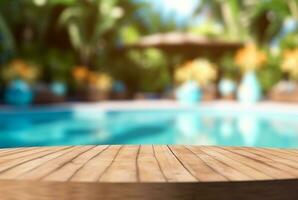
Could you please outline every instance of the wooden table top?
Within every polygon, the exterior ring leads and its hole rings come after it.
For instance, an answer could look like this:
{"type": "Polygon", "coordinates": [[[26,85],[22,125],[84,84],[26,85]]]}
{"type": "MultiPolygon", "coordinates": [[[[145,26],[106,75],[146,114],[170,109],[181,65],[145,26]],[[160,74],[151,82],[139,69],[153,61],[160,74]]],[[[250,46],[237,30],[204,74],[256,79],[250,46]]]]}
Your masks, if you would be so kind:
{"type": "Polygon", "coordinates": [[[16,180],[72,182],[130,183],[151,182],[157,183],[170,182],[176,183],[195,182],[226,182],[239,181],[272,180],[298,179],[298,150],[271,149],[228,147],[207,147],[185,146],[154,146],[86,146],[64,147],[55,147],[6,149],[0,150],[0,180],[16,180]]]}

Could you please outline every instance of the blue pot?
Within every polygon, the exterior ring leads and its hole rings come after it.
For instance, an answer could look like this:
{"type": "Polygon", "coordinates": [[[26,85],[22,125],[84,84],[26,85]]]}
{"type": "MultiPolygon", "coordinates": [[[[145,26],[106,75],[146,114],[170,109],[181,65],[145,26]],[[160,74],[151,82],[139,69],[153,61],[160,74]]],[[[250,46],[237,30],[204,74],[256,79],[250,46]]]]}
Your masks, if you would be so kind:
{"type": "Polygon", "coordinates": [[[179,102],[187,104],[193,104],[199,102],[202,98],[202,92],[197,82],[193,81],[190,81],[186,82],[177,89],[175,95],[176,93],[176,97],[179,102]]]}
{"type": "Polygon", "coordinates": [[[261,100],[262,96],[262,93],[260,84],[254,71],[246,72],[238,89],[238,91],[237,96],[239,101],[243,103],[255,103],[261,100]]]}
{"type": "Polygon", "coordinates": [[[219,86],[219,91],[221,96],[225,97],[235,94],[236,86],[235,82],[231,80],[227,79],[224,79],[220,81],[219,86]]]}
{"type": "Polygon", "coordinates": [[[126,87],[124,83],[120,81],[118,81],[114,83],[113,86],[113,92],[118,93],[122,93],[126,92],[126,87]]]}
{"type": "Polygon", "coordinates": [[[33,100],[33,93],[30,87],[25,81],[19,80],[14,80],[16,81],[12,81],[5,91],[5,102],[10,105],[24,106],[32,104],[33,100]]]}
{"type": "Polygon", "coordinates": [[[54,95],[59,96],[65,96],[67,91],[66,85],[62,83],[58,82],[53,82],[50,86],[51,93],[52,91],[54,95]]]}

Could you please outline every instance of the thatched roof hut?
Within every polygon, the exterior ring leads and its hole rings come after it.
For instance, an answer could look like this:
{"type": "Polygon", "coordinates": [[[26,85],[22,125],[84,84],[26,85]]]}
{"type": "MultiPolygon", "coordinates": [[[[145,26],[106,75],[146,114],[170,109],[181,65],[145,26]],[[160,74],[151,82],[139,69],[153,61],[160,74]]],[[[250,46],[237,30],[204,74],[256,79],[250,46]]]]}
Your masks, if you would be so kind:
{"type": "Polygon", "coordinates": [[[165,51],[169,53],[178,53],[186,55],[189,55],[189,57],[197,57],[201,55],[216,56],[220,56],[228,52],[235,52],[244,45],[240,42],[234,42],[224,41],[209,39],[205,37],[201,37],[190,33],[176,32],[171,32],[169,33],[160,33],[142,37],[138,42],[134,44],[129,46],[129,48],[157,48],[165,51]]]}

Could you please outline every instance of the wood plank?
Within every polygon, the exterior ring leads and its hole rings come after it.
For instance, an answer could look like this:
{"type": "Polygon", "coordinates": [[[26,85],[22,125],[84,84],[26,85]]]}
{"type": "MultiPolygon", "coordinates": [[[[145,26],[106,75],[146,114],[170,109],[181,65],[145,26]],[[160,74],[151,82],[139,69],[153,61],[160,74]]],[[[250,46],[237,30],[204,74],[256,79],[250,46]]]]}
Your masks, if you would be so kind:
{"type": "MultiPolygon", "coordinates": [[[[279,149],[275,150],[275,151],[286,154],[287,155],[291,155],[295,157],[298,157],[298,151],[290,150],[282,149],[279,149]]],[[[266,149],[264,150],[268,150],[270,149],[266,149]]],[[[273,151],[274,153],[274,150],[270,150],[273,151]]]]}
{"type": "Polygon", "coordinates": [[[118,154],[113,161],[111,165],[104,173],[101,177],[100,180],[102,182],[135,182],[139,180],[139,177],[137,169],[137,159],[138,153],[140,149],[140,146],[124,146],[119,152],[118,154]]]}
{"type": "Polygon", "coordinates": [[[293,156],[295,160],[297,159],[298,155],[298,149],[297,151],[293,149],[287,149],[271,148],[264,148],[248,147],[250,148],[246,147],[223,147],[221,148],[226,148],[232,150],[244,149],[255,150],[260,150],[264,151],[263,150],[271,153],[276,154],[280,153],[285,155],[286,156],[293,156]]]}
{"type": "Polygon", "coordinates": [[[169,146],[173,153],[176,157],[189,172],[200,181],[214,181],[212,182],[219,181],[225,181],[228,179],[223,176],[211,168],[203,161],[190,151],[186,148],[183,146],[169,146]]]}
{"type": "Polygon", "coordinates": [[[273,156],[283,158],[289,160],[290,160],[296,163],[298,162],[298,154],[295,156],[285,152],[278,151],[274,151],[266,149],[254,149],[256,150],[267,153],[271,155],[275,155],[273,156]]]}
{"type": "Polygon", "coordinates": [[[71,151],[67,153],[62,156],[58,157],[55,159],[51,160],[48,162],[18,177],[18,179],[27,180],[37,180],[41,179],[49,174],[55,170],[56,170],[62,167],[67,163],[72,161],[72,160],[78,156],[91,148],[93,148],[93,146],[79,146],[81,147],[76,147],[71,151]]]}
{"type": "Polygon", "coordinates": [[[25,149],[36,148],[38,147],[17,147],[15,148],[0,148],[0,155],[2,152],[15,151],[25,149]]]}
{"type": "MultiPolygon", "coordinates": [[[[15,167],[21,164],[34,160],[44,156],[52,153],[56,151],[56,148],[43,148],[39,150],[41,151],[35,152],[37,153],[32,154],[16,159],[9,160],[6,162],[0,163],[0,172],[2,172],[14,167],[15,167]]],[[[66,147],[62,147],[60,148],[64,148],[66,147]]]]}
{"type": "Polygon", "coordinates": [[[122,146],[109,146],[108,149],[91,159],[81,168],[70,178],[70,181],[81,182],[97,182],[100,178],[101,176],[107,169],[111,164],[118,153],[122,146]]]}
{"type": "Polygon", "coordinates": [[[276,162],[285,164],[296,169],[298,169],[298,161],[289,160],[285,155],[281,155],[278,153],[266,150],[263,151],[263,149],[243,149],[245,150],[261,156],[266,157],[273,160],[276,164],[276,162]]]}
{"type": "Polygon", "coordinates": [[[114,182],[125,183],[129,182],[133,183],[140,182],[150,183],[165,182],[223,182],[265,180],[288,179],[298,179],[298,164],[297,159],[292,152],[290,156],[291,159],[287,159],[286,150],[274,150],[258,148],[230,147],[207,147],[185,146],[168,146],[164,145],[156,146],[153,145],[149,146],[91,146],[30,148],[26,151],[21,151],[27,148],[11,151],[5,150],[0,152],[3,156],[0,160],[0,179],[45,181],[66,182],[102,182],[107,183],[114,182]]]}
{"type": "Polygon", "coordinates": [[[293,178],[293,175],[290,174],[286,172],[279,170],[268,165],[263,162],[254,160],[240,155],[229,150],[227,150],[223,148],[217,148],[211,147],[208,149],[213,149],[218,152],[228,156],[238,161],[265,174],[273,178],[277,178],[284,179],[293,178]]]}
{"type": "Polygon", "coordinates": [[[272,157],[261,154],[258,153],[260,152],[255,152],[252,150],[248,151],[247,149],[245,150],[234,150],[235,153],[239,154],[257,161],[260,161],[266,164],[271,167],[285,172],[291,174],[292,178],[293,177],[296,175],[298,175],[298,169],[293,168],[281,162],[277,161],[273,158],[272,157]]]}
{"type": "Polygon", "coordinates": [[[137,161],[137,165],[139,172],[140,183],[141,182],[164,182],[166,181],[165,177],[160,168],[154,154],[153,146],[152,145],[150,146],[143,146],[141,147],[137,161]]]}
{"type": "Polygon", "coordinates": [[[235,169],[230,166],[229,165],[224,163],[205,153],[198,148],[193,146],[187,146],[186,148],[190,150],[210,167],[212,168],[220,174],[227,178],[229,180],[234,181],[253,180],[255,179],[251,177],[242,172],[238,171],[240,169],[235,169]]]}
{"type": "Polygon", "coordinates": [[[298,149],[291,149],[291,153],[292,152],[298,153],[298,149]]]}
{"type": "Polygon", "coordinates": [[[167,146],[154,146],[154,150],[156,158],[162,171],[165,176],[167,181],[172,182],[194,182],[198,179],[194,177],[180,162],[173,154],[169,149],[167,146]]]}
{"type": "Polygon", "coordinates": [[[109,147],[107,146],[97,146],[85,152],[76,158],[69,162],[65,165],[47,176],[43,178],[43,180],[48,181],[66,181],[68,180],[81,168],[90,160],[101,153],[109,147]]]}
{"type": "Polygon", "coordinates": [[[15,149],[0,149],[0,158],[4,157],[5,156],[20,152],[29,151],[33,149],[36,149],[34,148],[19,148],[15,149]]]}
{"type": "Polygon", "coordinates": [[[200,148],[203,152],[224,163],[234,169],[235,169],[256,180],[269,180],[273,178],[269,176],[258,170],[253,167],[251,167],[242,162],[239,162],[239,160],[232,156],[227,156],[229,155],[228,153],[220,152],[215,151],[215,149],[210,147],[204,147],[200,148]]]}
{"type": "Polygon", "coordinates": [[[62,148],[52,149],[55,150],[51,153],[44,156],[42,156],[38,158],[24,163],[16,166],[1,173],[0,174],[0,179],[10,179],[17,178],[17,177],[34,169],[48,161],[58,157],[66,153],[67,152],[71,151],[74,147],[65,147],[67,148],[62,148]]]}
{"type": "Polygon", "coordinates": [[[31,148],[29,149],[24,151],[24,150],[19,151],[5,155],[3,155],[0,159],[0,163],[2,163],[12,160],[19,158],[26,157],[24,156],[32,155],[39,152],[45,151],[50,148],[44,149],[46,148],[31,148]]]}

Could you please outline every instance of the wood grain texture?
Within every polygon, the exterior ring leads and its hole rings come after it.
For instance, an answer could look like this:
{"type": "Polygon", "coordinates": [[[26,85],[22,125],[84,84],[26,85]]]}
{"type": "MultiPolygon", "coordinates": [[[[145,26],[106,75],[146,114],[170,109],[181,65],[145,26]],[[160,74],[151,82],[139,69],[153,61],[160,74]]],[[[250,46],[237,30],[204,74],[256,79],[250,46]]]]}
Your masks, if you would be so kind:
{"type": "Polygon", "coordinates": [[[182,146],[150,145],[148,146],[92,146],[28,148],[8,149],[0,150],[0,180],[35,180],[69,182],[166,182],[216,182],[239,181],[267,180],[286,179],[294,179],[298,178],[298,154],[293,150],[289,150],[279,149],[246,148],[238,147],[208,147],[182,146]]]}
{"type": "Polygon", "coordinates": [[[237,167],[233,168],[233,164],[231,164],[231,166],[227,163],[221,162],[220,159],[218,160],[215,158],[205,153],[198,148],[192,146],[188,147],[185,148],[187,148],[192,152],[199,158],[203,161],[211,168],[220,174],[225,177],[229,180],[239,181],[244,180],[253,180],[255,179],[249,176],[237,169],[237,167]]]}
{"type": "Polygon", "coordinates": [[[199,197],[205,199],[297,199],[298,177],[298,153],[294,150],[251,148],[234,147],[176,146],[159,145],[137,146],[91,146],[28,148],[8,149],[0,150],[0,199],[23,199],[27,200],[36,199],[127,199],[195,199],[199,197]]]}
{"type": "Polygon", "coordinates": [[[186,148],[182,146],[171,146],[173,147],[168,147],[170,148],[172,152],[185,168],[195,177],[200,181],[227,181],[227,178],[226,178],[219,173],[214,170],[210,167],[203,161],[190,151],[186,148]]]}
{"type": "Polygon", "coordinates": [[[196,177],[193,176],[183,165],[180,160],[177,159],[175,155],[171,152],[167,146],[154,146],[155,155],[161,169],[161,170],[165,176],[167,181],[172,182],[194,182],[198,181],[196,177]]]}
{"type": "Polygon", "coordinates": [[[140,149],[139,155],[137,161],[137,166],[139,170],[139,181],[142,182],[165,182],[166,180],[165,176],[161,170],[161,169],[157,160],[155,156],[153,146],[142,146],[140,149]]]}
{"type": "Polygon", "coordinates": [[[100,180],[102,182],[137,182],[138,180],[137,158],[139,152],[140,146],[124,146],[124,147],[120,149],[118,153],[109,167],[101,177],[100,180]]]}
{"type": "Polygon", "coordinates": [[[120,146],[112,146],[110,147],[99,154],[97,155],[89,161],[80,169],[70,178],[70,181],[85,182],[98,182],[104,173],[109,167],[112,163],[122,147],[120,146]]]}

